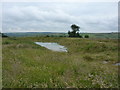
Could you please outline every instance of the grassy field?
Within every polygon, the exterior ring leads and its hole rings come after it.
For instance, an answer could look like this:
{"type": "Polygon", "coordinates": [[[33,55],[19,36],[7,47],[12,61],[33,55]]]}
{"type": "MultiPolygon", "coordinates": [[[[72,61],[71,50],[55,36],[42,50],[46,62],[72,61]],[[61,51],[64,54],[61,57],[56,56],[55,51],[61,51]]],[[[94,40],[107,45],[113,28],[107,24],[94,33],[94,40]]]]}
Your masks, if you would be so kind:
{"type": "Polygon", "coordinates": [[[65,88],[63,87],[70,88],[117,88],[118,86],[118,66],[113,65],[118,61],[118,44],[117,40],[107,39],[82,39],[78,38],[58,37],[20,37],[14,38],[11,37],[7,38],[3,38],[2,44],[3,44],[2,52],[3,64],[3,87],[6,88],[65,88]],[[52,51],[38,45],[34,44],[35,41],[40,42],[57,42],[61,45],[63,45],[67,47],[68,48],[68,52],[58,52],[52,51]],[[105,64],[104,62],[109,62],[105,64]]]}

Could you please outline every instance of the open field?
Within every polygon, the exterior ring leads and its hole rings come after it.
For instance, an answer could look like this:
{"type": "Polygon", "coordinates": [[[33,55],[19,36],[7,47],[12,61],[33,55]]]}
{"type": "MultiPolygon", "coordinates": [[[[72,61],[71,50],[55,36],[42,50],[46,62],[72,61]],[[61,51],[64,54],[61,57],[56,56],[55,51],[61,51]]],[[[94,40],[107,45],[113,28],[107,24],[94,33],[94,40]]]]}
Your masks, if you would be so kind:
{"type": "Polygon", "coordinates": [[[118,61],[118,41],[114,39],[83,39],[79,38],[57,37],[18,37],[14,38],[11,37],[7,38],[3,38],[2,44],[3,44],[2,48],[3,68],[3,87],[6,88],[41,88],[39,87],[46,88],[60,88],[64,87],[71,88],[77,87],[78,88],[117,88],[118,86],[118,66],[113,65],[118,61]],[[34,42],[56,42],[68,48],[68,52],[58,52],[52,51],[38,45],[34,44],[34,42]],[[108,63],[103,63],[106,62],[108,63]]]}

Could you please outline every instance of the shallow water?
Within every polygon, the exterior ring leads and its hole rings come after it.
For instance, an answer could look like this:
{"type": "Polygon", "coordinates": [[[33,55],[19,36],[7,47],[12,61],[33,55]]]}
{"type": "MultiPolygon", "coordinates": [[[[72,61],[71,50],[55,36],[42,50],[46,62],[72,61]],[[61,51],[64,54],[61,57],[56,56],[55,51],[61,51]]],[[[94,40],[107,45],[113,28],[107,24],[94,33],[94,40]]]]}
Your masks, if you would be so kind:
{"type": "Polygon", "coordinates": [[[35,44],[39,45],[48,49],[55,51],[63,52],[67,52],[67,48],[63,46],[56,43],[52,43],[44,42],[35,42],[35,44]]]}
{"type": "Polygon", "coordinates": [[[114,64],[120,66],[120,63],[119,63],[114,64]]]}

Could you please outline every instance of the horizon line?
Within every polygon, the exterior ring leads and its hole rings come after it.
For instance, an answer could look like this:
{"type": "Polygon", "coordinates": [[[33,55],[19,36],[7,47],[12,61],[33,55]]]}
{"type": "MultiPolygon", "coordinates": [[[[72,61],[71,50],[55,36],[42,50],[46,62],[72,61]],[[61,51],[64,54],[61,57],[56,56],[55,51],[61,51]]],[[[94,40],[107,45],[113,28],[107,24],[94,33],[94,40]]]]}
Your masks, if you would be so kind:
{"type": "MultiPolygon", "coordinates": [[[[0,32],[3,33],[68,33],[66,32],[0,32]]],[[[82,33],[119,33],[119,31],[117,32],[79,32],[82,33]]]]}

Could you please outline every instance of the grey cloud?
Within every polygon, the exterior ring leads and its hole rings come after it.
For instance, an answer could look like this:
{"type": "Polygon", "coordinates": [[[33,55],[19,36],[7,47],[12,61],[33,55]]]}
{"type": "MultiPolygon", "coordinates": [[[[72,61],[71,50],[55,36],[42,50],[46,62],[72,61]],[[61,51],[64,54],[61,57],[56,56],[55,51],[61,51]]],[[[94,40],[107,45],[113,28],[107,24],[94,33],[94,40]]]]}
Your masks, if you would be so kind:
{"type": "MultiPolygon", "coordinates": [[[[43,8],[40,6],[28,5],[20,6],[15,5],[11,6],[8,8],[4,6],[3,13],[3,30],[4,32],[13,31],[32,31],[56,31],[67,32],[69,28],[70,30],[70,25],[73,24],[73,23],[81,26],[81,30],[82,29],[86,32],[98,32],[101,30],[106,30],[112,31],[117,29],[117,17],[114,13],[110,15],[101,13],[97,14],[94,10],[94,14],[91,15],[82,13],[83,14],[77,14],[82,12],[78,12],[79,10],[75,12],[73,7],[72,11],[75,13],[71,13],[70,10],[68,10],[71,5],[70,6],[66,4],[68,6],[66,7],[60,7],[60,6],[52,8],[50,8],[50,10],[48,5],[47,8],[43,8]],[[61,8],[58,8],[59,7],[61,8]],[[66,11],[67,10],[69,11],[66,11]]],[[[76,6],[75,9],[78,8],[78,9],[81,7],[76,6]]],[[[90,12],[89,9],[88,7],[88,12],[90,12]]]]}

